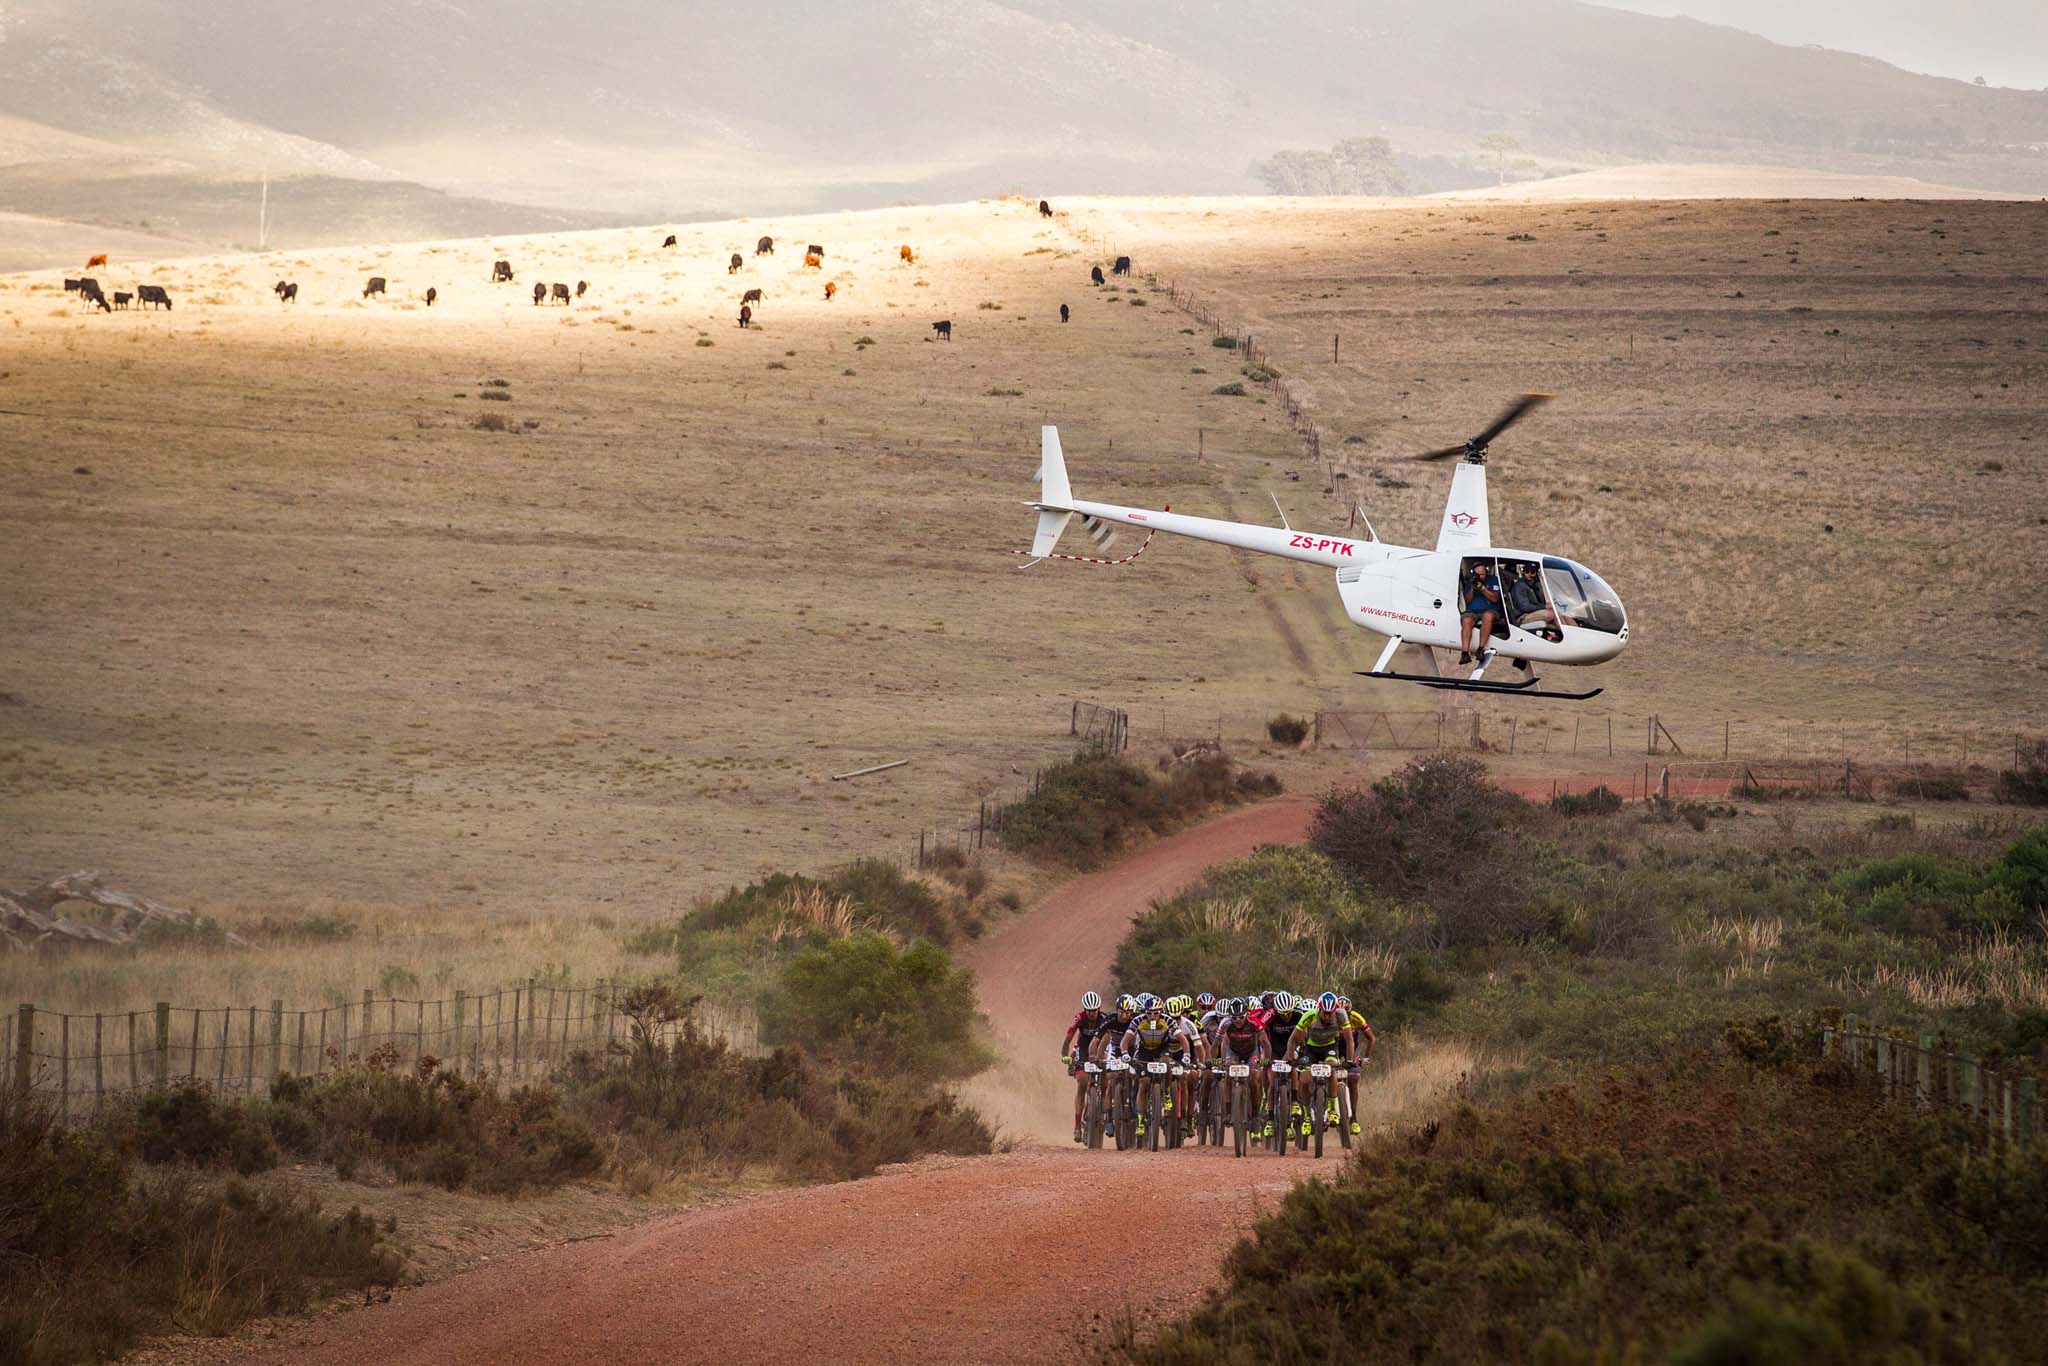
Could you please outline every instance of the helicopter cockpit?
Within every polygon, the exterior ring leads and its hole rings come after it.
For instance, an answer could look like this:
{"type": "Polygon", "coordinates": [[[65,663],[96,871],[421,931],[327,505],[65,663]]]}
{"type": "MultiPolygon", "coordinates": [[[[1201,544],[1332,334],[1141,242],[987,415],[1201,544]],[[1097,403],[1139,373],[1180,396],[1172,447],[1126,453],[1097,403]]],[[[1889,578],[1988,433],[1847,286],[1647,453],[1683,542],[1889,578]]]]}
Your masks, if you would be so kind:
{"type": "Polygon", "coordinates": [[[1626,624],[1626,614],[1618,594],[1602,579],[1587,567],[1557,556],[1545,556],[1542,561],[1544,578],[1553,604],[1560,618],[1576,626],[1616,634],[1622,633],[1626,624]]]}

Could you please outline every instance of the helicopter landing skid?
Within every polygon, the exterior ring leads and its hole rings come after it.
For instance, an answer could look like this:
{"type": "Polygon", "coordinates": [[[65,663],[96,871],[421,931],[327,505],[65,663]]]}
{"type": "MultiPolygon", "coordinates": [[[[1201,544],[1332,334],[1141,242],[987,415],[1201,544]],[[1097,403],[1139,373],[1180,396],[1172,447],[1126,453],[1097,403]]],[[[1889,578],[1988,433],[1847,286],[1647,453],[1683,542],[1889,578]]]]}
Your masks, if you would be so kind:
{"type": "Polygon", "coordinates": [[[1597,688],[1584,692],[1571,692],[1535,689],[1534,685],[1540,680],[1534,677],[1514,683],[1502,683],[1456,679],[1375,670],[1358,672],[1363,676],[1394,681],[1407,681],[1438,689],[1528,697],[1540,697],[1565,700],[1587,700],[1599,695],[1605,689],[1597,688]]]}

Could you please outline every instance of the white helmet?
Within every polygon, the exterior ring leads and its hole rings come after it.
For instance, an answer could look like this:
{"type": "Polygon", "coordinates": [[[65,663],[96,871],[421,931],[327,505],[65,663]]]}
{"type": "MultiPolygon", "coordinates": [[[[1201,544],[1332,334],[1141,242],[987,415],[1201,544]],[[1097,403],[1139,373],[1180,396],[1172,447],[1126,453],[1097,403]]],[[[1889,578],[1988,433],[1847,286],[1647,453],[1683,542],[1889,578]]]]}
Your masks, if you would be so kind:
{"type": "Polygon", "coordinates": [[[1283,989],[1275,992],[1272,1001],[1273,1009],[1283,1013],[1293,1010],[1295,1003],[1295,999],[1291,993],[1283,989]]]}
{"type": "Polygon", "coordinates": [[[1081,999],[1081,1008],[1085,1011],[1097,1011],[1101,1009],[1102,1002],[1098,993],[1092,990],[1087,990],[1081,999]]]}

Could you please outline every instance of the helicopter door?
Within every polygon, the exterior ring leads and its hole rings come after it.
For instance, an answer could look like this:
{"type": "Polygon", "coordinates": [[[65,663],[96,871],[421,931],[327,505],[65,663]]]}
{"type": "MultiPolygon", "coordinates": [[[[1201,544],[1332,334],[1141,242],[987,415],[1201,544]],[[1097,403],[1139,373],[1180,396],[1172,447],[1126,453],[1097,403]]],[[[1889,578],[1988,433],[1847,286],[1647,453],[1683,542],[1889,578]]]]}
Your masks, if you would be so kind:
{"type": "Polygon", "coordinates": [[[1492,556],[1474,556],[1461,560],[1457,593],[1457,607],[1461,618],[1469,605],[1480,597],[1473,588],[1473,571],[1482,564],[1492,572],[1491,585],[1498,596],[1497,601],[1490,606],[1494,619],[1490,635],[1494,638],[1507,639],[1510,634],[1508,627],[1508,613],[1505,600],[1505,582],[1499,562],[1492,556]]]}

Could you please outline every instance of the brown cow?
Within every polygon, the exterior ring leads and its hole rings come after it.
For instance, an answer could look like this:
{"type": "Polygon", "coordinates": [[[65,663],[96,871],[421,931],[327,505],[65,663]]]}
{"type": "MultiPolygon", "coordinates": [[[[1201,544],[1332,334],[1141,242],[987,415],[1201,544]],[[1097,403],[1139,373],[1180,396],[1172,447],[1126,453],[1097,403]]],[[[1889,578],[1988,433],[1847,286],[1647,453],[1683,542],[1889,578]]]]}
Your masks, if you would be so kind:
{"type": "Polygon", "coordinates": [[[829,281],[824,285],[824,296],[827,302],[832,301],[837,291],[837,287],[835,282],[829,281]]]}
{"type": "Polygon", "coordinates": [[[537,306],[543,303],[547,297],[547,284],[538,282],[533,285],[532,294],[533,303],[537,306]]]}
{"type": "Polygon", "coordinates": [[[581,299],[585,294],[588,288],[588,282],[583,280],[578,280],[575,290],[575,297],[581,299]]]}
{"type": "Polygon", "coordinates": [[[743,329],[749,328],[752,320],[752,309],[744,303],[739,311],[738,326],[743,329]]]}
{"type": "Polygon", "coordinates": [[[568,306],[571,301],[571,292],[569,286],[562,282],[554,282],[551,286],[550,296],[552,301],[568,306]]]}
{"type": "Polygon", "coordinates": [[[742,297],[742,304],[745,305],[763,302],[763,291],[759,288],[753,288],[745,292],[742,297]]]}
{"type": "Polygon", "coordinates": [[[677,237],[673,234],[669,234],[661,244],[664,249],[677,247],[677,237]]]}
{"type": "Polygon", "coordinates": [[[91,256],[86,264],[87,269],[98,267],[107,267],[109,263],[107,254],[99,253],[91,256]]]}
{"type": "Polygon", "coordinates": [[[912,247],[905,243],[899,247],[899,258],[905,264],[913,264],[915,259],[912,247]]]}
{"type": "Polygon", "coordinates": [[[821,257],[815,253],[806,253],[803,263],[806,268],[821,268],[822,262],[821,257]]]}
{"type": "Polygon", "coordinates": [[[1048,201],[1042,199],[1039,202],[1038,210],[1041,217],[1049,218],[1053,216],[1053,211],[1048,201]]]}
{"type": "Polygon", "coordinates": [[[431,308],[435,303],[438,297],[438,291],[436,287],[429,287],[425,293],[424,299],[425,305],[431,308]]]}
{"type": "Polygon", "coordinates": [[[741,253],[735,252],[730,255],[728,273],[731,274],[739,272],[744,267],[744,258],[741,253]]]}
{"type": "Polygon", "coordinates": [[[774,251],[774,239],[770,236],[762,236],[757,242],[755,249],[755,255],[767,254],[772,255],[774,251]]]}

